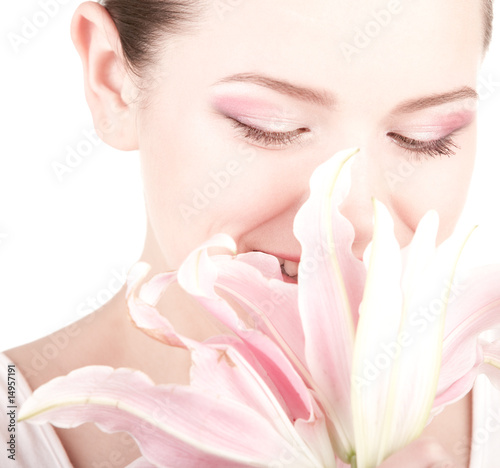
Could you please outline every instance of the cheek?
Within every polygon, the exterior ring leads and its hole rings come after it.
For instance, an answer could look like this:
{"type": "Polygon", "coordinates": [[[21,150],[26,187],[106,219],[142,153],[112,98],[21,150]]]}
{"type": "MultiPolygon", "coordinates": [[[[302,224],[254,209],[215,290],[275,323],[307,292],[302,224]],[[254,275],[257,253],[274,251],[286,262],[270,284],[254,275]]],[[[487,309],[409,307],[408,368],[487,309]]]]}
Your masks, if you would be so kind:
{"type": "Polygon", "coordinates": [[[230,234],[236,242],[263,223],[279,214],[289,197],[283,187],[283,166],[277,160],[244,143],[227,139],[219,134],[216,127],[207,132],[207,123],[200,124],[193,138],[193,125],[191,121],[190,138],[187,131],[183,132],[177,123],[175,134],[164,132],[141,146],[141,160],[144,189],[149,220],[161,252],[170,268],[176,268],[193,249],[217,233],[230,234]]]}

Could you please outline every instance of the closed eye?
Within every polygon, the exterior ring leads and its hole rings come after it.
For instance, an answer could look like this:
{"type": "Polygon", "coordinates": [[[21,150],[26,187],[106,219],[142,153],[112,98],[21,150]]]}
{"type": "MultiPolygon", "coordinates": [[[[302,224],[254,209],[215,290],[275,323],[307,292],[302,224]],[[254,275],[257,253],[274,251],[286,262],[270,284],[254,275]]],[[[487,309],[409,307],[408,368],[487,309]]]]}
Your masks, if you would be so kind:
{"type": "Polygon", "coordinates": [[[255,143],[263,145],[267,147],[277,147],[282,148],[293,143],[302,143],[302,135],[311,131],[307,128],[301,128],[287,132],[269,132],[264,130],[249,126],[233,118],[228,117],[235,128],[242,131],[242,136],[246,139],[250,140],[255,143]]]}
{"type": "MultiPolygon", "coordinates": [[[[390,132],[386,135],[400,147],[418,157],[424,156],[433,158],[437,157],[446,156],[450,157],[456,154],[455,149],[460,149],[453,139],[456,131],[442,138],[434,140],[426,141],[414,139],[394,132],[390,132]]],[[[270,132],[247,125],[231,117],[227,117],[235,128],[241,131],[244,138],[253,142],[267,147],[282,148],[290,145],[293,143],[303,144],[303,135],[310,132],[310,129],[303,127],[287,132],[270,132]]]]}
{"type": "Polygon", "coordinates": [[[454,132],[440,139],[428,141],[416,140],[390,131],[387,136],[400,147],[418,156],[425,156],[434,158],[438,156],[447,156],[449,157],[456,154],[454,149],[461,149],[454,141],[453,137],[456,132],[454,132]]]}

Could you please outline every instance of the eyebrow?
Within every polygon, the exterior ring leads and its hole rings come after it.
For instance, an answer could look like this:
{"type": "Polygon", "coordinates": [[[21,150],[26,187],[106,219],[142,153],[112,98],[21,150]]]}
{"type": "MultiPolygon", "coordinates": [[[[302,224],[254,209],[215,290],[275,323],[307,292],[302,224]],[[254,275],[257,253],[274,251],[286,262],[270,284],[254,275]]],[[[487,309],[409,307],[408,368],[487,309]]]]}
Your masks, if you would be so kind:
{"type": "MultiPolygon", "coordinates": [[[[271,89],[281,94],[287,95],[300,100],[326,107],[332,107],[336,102],[334,95],[325,90],[319,90],[300,86],[292,84],[286,81],[255,73],[239,73],[224,78],[215,83],[240,82],[248,82],[271,89]]],[[[470,98],[475,99],[479,98],[478,93],[472,88],[467,85],[456,90],[444,93],[438,93],[418,98],[405,101],[397,106],[392,112],[393,114],[402,113],[409,113],[459,100],[470,98]]]]}
{"type": "Polygon", "coordinates": [[[333,95],[326,91],[322,91],[291,84],[291,83],[255,73],[240,73],[222,79],[217,83],[234,82],[248,82],[269,88],[279,93],[287,95],[297,99],[326,107],[331,107],[335,103],[335,99],[333,95]]]}
{"type": "Polygon", "coordinates": [[[435,106],[440,105],[459,100],[468,99],[466,98],[478,99],[479,97],[478,93],[472,88],[468,86],[465,86],[458,89],[448,92],[440,94],[435,94],[411,100],[405,101],[397,106],[393,111],[393,113],[409,113],[435,106]]]}

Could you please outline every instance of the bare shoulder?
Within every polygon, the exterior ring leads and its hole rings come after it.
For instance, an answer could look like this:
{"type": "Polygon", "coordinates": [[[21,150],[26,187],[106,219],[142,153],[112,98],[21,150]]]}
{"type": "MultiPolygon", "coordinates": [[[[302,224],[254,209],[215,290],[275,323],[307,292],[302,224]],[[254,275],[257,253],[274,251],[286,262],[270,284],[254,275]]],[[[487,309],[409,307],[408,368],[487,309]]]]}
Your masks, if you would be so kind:
{"type": "MultiPolygon", "coordinates": [[[[25,378],[30,388],[34,390],[55,377],[65,375],[74,369],[88,365],[109,365],[113,354],[112,343],[102,333],[104,319],[97,311],[80,320],[36,341],[8,350],[5,353],[13,362],[25,378]]],[[[91,422],[72,429],[54,428],[74,467],[84,467],[103,466],[124,467],[141,455],[135,441],[126,433],[107,434],[102,432],[91,422]]]]}
{"type": "Polygon", "coordinates": [[[78,360],[74,360],[75,354],[80,354],[80,361],[83,353],[78,348],[81,341],[85,341],[85,336],[91,333],[92,323],[96,321],[97,311],[88,316],[53,333],[37,340],[5,351],[6,355],[14,362],[27,381],[31,389],[33,390],[55,377],[66,374],[73,369],[79,367],[78,360]]]}

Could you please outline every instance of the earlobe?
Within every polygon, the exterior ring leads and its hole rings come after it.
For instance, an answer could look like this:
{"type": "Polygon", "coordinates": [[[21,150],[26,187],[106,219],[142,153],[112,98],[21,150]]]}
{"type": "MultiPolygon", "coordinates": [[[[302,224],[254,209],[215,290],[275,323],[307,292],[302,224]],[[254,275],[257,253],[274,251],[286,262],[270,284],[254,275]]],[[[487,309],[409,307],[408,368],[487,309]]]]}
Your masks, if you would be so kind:
{"type": "Polygon", "coordinates": [[[106,9],[98,3],[88,1],[81,4],[74,13],[71,25],[71,38],[82,60],[86,100],[92,113],[95,129],[101,139],[114,148],[125,151],[138,149],[135,112],[136,112],[135,100],[130,97],[136,95],[136,90],[126,70],[118,32],[114,23],[106,9]]]}

